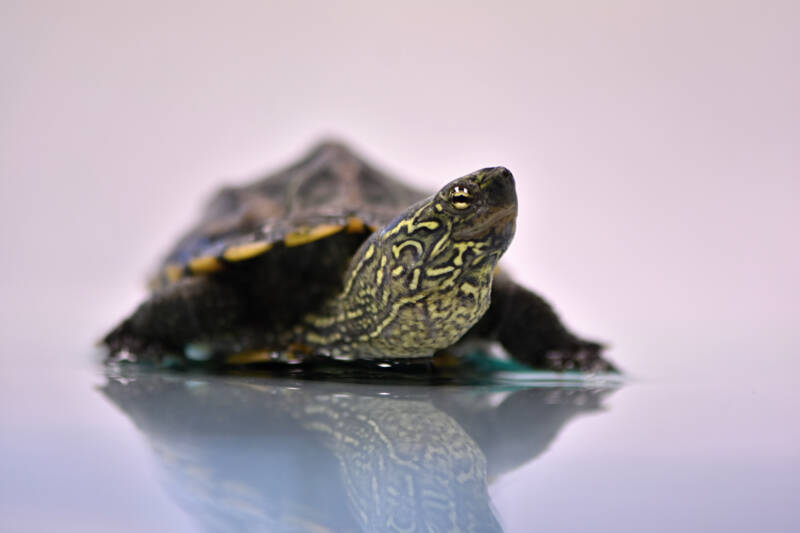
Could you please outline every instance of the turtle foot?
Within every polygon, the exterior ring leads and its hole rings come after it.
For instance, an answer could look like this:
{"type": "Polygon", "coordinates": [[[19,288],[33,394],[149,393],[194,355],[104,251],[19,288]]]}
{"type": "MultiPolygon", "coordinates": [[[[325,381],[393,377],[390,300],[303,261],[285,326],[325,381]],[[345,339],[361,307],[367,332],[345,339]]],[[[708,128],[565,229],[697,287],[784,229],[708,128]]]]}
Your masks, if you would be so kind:
{"type": "Polygon", "coordinates": [[[579,339],[562,348],[548,351],[545,356],[544,362],[547,369],[555,371],[572,371],[604,373],[609,372],[618,373],[618,369],[601,355],[605,345],[592,341],[587,341],[579,339]]]}

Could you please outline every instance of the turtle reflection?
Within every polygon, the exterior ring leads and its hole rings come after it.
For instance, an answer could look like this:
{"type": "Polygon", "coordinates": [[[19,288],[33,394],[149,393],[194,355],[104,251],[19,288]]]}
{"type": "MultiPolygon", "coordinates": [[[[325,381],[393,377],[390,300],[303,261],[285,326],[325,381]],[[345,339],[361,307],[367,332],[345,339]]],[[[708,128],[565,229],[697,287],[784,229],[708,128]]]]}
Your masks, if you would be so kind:
{"type": "Polygon", "coordinates": [[[102,391],[119,406],[148,438],[157,455],[165,484],[172,497],[207,531],[312,531],[316,532],[383,531],[502,531],[490,503],[486,482],[538,456],[573,415],[597,410],[608,389],[542,388],[503,391],[496,388],[363,385],[323,382],[150,374],[142,373],[124,378],[110,378],[102,391]]]}

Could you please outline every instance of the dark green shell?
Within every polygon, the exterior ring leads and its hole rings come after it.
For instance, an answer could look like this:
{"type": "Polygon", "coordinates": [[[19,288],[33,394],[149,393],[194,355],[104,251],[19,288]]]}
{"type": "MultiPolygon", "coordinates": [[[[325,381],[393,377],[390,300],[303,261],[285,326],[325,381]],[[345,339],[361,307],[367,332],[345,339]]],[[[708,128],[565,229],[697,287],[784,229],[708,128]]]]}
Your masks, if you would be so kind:
{"type": "MultiPolygon", "coordinates": [[[[342,232],[367,234],[384,225],[410,205],[425,197],[426,193],[404,184],[371,166],[340,143],[326,141],[316,146],[296,164],[241,187],[227,187],[218,192],[207,206],[198,223],[184,235],[166,256],[152,285],[160,287],[187,275],[203,274],[228,268],[233,264],[269,252],[278,242],[287,247],[303,245],[342,232]]],[[[315,253],[316,247],[308,247],[308,253],[315,253]]]]}

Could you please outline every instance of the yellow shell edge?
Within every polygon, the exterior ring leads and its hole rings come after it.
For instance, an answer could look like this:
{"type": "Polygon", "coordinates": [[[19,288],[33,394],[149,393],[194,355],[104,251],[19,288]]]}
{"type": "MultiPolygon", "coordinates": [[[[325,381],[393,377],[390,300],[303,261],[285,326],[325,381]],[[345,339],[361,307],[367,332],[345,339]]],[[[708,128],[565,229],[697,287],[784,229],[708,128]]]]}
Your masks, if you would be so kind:
{"type": "Polygon", "coordinates": [[[284,240],[287,247],[298,246],[324,238],[334,234],[342,230],[345,226],[341,225],[327,224],[323,224],[312,228],[306,232],[294,232],[287,234],[284,240]]]}
{"type": "Polygon", "coordinates": [[[200,256],[189,261],[189,268],[194,273],[203,274],[217,271],[221,269],[222,265],[216,256],[200,256]]]}
{"type": "Polygon", "coordinates": [[[365,230],[365,225],[364,221],[357,217],[348,217],[346,229],[348,233],[363,233],[365,230]]]}
{"type": "Polygon", "coordinates": [[[264,253],[273,247],[273,243],[262,241],[258,241],[234,246],[232,246],[224,251],[223,258],[228,261],[234,262],[248,259],[264,253]]]}
{"type": "Polygon", "coordinates": [[[184,269],[182,265],[171,264],[166,266],[164,270],[164,274],[168,282],[173,283],[179,280],[183,275],[184,269]]]}

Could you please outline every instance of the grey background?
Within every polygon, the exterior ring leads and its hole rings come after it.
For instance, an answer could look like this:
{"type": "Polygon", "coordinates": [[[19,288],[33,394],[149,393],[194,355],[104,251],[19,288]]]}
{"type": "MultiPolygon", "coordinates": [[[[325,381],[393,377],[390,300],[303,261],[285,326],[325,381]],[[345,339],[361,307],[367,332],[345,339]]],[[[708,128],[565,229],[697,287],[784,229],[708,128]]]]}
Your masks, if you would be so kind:
{"type": "MultiPolygon", "coordinates": [[[[110,407],[97,403],[91,390],[74,391],[67,385],[93,355],[92,343],[144,295],[143,280],[167,245],[188,225],[200,205],[221,183],[242,181],[292,160],[320,137],[334,135],[354,144],[379,165],[431,189],[479,167],[503,163],[516,174],[520,204],[519,230],[504,263],[514,274],[552,299],[574,329],[612,343],[611,358],[638,380],[664,387],[640,410],[617,408],[618,426],[599,430],[587,422],[569,442],[580,447],[584,436],[613,456],[622,431],[630,449],[647,449],[665,471],[682,457],[753,458],[755,478],[798,469],[796,423],[775,432],[772,424],[788,423],[800,405],[796,391],[800,254],[797,243],[798,148],[800,137],[800,7],[793,1],[613,2],[336,2],[0,2],[0,270],[0,342],[6,433],[26,431],[32,442],[45,443],[52,431],[80,435],[90,462],[92,434],[144,462],[141,446],[130,443],[131,429],[115,418],[109,431],[110,407]],[[675,381],[700,387],[722,383],[754,397],[750,410],[731,412],[723,394],[712,387],[693,389],[694,416],[669,411],[675,381]],[[672,437],[679,427],[698,431],[676,455],[672,437]],[[726,428],[712,435],[701,431],[713,419],[726,428]],[[657,430],[639,425],[650,415],[661,421],[657,430]],[[83,426],[62,413],[81,411],[83,426]]],[[[513,484],[496,494],[498,507],[525,508],[513,484]]],[[[559,457],[572,461],[567,445],[538,466],[558,478],[559,457]]],[[[669,494],[686,489],[679,483],[663,489],[669,494]]],[[[78,522],[89,517],[68,506],[78,522]]],[[[141,503],[151,511],[164,503],[141,503]]]]}

